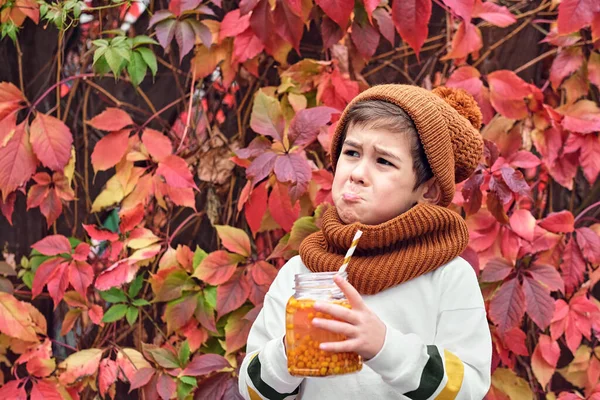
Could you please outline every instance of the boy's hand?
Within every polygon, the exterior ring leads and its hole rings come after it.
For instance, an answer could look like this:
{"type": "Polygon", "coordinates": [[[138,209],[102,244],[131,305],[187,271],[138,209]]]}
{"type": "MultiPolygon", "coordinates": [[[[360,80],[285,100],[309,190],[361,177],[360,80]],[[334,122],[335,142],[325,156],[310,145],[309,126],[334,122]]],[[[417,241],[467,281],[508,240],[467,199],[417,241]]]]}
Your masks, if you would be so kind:
{"type": "Polygon", "coordinates": [[[314,306],[316,310],[330,315],[340,321],[317,318],[313,318],[313,326],[345,335],[347,340],[336,342],[323,343],[319,346],[322,350],[334,352],[356,352],[367,361],[377,355],[383,346],[386,332],[386,327],[376,314],[367,307],[360,295],[351,284],[339,276],[335,276],[334,280],[348,299],[352,309],[346,308],[340,305],[321,302],[316,302],[314,306]]]}

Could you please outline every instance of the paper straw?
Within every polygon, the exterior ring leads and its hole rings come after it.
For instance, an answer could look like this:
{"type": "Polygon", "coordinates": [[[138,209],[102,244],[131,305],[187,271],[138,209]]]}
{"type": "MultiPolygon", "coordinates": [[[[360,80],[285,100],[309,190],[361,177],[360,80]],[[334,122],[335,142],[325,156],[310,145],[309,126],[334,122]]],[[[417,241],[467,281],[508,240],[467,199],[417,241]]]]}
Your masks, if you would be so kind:
{"type": "Polygon", "coordinates": [[[357,230],[357,231],[353,239],[352,243],[345,256],[344,261],[338,272],[339,275],[345,271],[356,248],[359,240],[362,234],[362,230],[357,230]]]}

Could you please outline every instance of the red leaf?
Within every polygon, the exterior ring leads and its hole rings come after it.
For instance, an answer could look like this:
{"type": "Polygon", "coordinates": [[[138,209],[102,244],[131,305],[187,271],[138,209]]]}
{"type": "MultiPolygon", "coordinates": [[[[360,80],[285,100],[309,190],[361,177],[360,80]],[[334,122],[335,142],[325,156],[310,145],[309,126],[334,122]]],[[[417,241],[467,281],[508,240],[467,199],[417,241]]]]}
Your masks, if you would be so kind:
{"type": "Polygon", "coordinates": [[[5,217],[12,226],[12,215],[14,211],[15,202],[16,198],[16,192],[11,192],[8,196],[6,200],[4,201],[0,195],[0,210],[5,217]]]}
{"type": "Polygon", "coordinates": [[[176,389],[176,382],[171,377],[164,373],[159,375],[157,383],[157,391],[160,396],[162,400],[170,400],[176,389]]]}
{"type": "Polygon", "coordinates": [[[145,213],[145,209],[142,204],[138,204],[136,207],[129,209],[122,209],[119,214],[120,219],[119,228],[120,232],[125,233],[130,232],[142,222],[144,218],[145,213]]]}
{"type": "Polygon", "coordinates": [[[541,162],[539,158],[535,155],[528,151],[524,150],[521,150],[516,153],[508,158],[507,160],[511,166],[515,167],[520,168],[528,169],[537,167],[541,162]]]}
{"type": "Polygon", "coordinates": [[[264,50],[264,46],[261,40],[256,36],[251,28],[249,28],[241,34],[235,37],[233,44],[233,55],[232,59],[236,62],[242,63],[253,58],[259,54],[264,50]]]}
{"type": "Polygon", "coordinates": [[[156,371],[152,368],[142,368],[135,371],[130,383],[130,391],[144,386],[150,382],[156,371]]]}
{"type": "Polygon", "coordinates": [[[487,208],[491,214],[495,217],[498,222],[505,224],[509,222],[509,220],[504,209],[503,203],[499,197],[496,191],[490,191],[487,196],[486,203],[487,208]]]}
{"type": "Polygon", "coordinates": [[[97,115],[86,123],[97,129],[107,131],[116,131],[120,130],[129,125],[133,125],[133,122],[130,116],[124,111],[118,108],[109,107],[101,113],[97,115]]]}
{"type": "Polygon", "coordinates": [[[580,250],[576,243],[572,238],[565,247],[563,255],[563,262],[560,267],[565,284],[566,293],[569,294],[578,287],[583,282],[584,274],[586,270],[585,260],[584,260],[580,250]]]}
{"type": "Polygon", "coordinates": [[[236,154],[239,158],[246,159],[260,156],[262,154],[267,151],[271,148],[272,144],[266,137],[262,136],[257,136],[249,143],[248,147],[237,150],[236,154]]]}
{"type": "Polygon", "coordinates": [[[103,308],[98,305],[95,304],[90,306],[88,310],[88,315],[94,324],[99,325],[103,325],[102,319],[104,315],[103,308]]]}
{"type": "Polygon", "coordinates": [[[547,215],[544,219],[539,222],[539,226],[551,232],[558,233],[569,233],[574,231],[574,218],[571,212],[564,210],[563,211],[551,213],[547,215]]]}
{"type": "Polygon", "coordinates": [[[118,234],[102,228],[99,228],[94,225],[90,225],[82,224],[83,228],[87,233],[89,237],[95,240],[99,241],[103,241],[107,240],[112,242],[118,240],[119,236],[118,234]]]}
{"type": "Polygon", "coordinates": [[[193,295],[188,295],[184,297],[170,302],[166,305],[165,316],[168,333],[171,333],[180,329],[191,319],[197,306],[197,296],[193,295]]]}
{"type": "Polygon", "coordinates": [[[524,277],[522,285],[525,298],[526,306],[528,315],[536,324],[540,329],[544,330],[549,326],[553,316],[554,310],[554,301],[550,295],[548,290],[535,280],[528,277],[524,277]]]}
{"type": "Polygon", "coordinates": [[[54,268],[54,271],[47,281],[47,289],[50,295],[54,302],[54,308],[56,308],[64,296],[66,290],[69,284],[69,280],[68,271],[69,261],[63,262],[54,268]]]}
{"type": "Polygon", "coordinates": [[[72,261],[69,266],[69,280],[74,289],[85,298],[86,296],[87,289],[91,284],[93,280],[94,276],[94,272],[92,267],[88,263],[80,261],[72,261]]]}
{"type": "Polygon", "coordinates": [[[0,147],[0,188],[3,199],[5,202],[9,194],[19,187],[25,184],[34,173],[37,165],[37,160],[32,150],[27,133],[25,130],[25,121],[17,126],[11,128],[12,137],[9,139],[4,138],[5,145],[0,147]]]}
{"type": "Polygon", "coordinates": [[[52,116],[38,113],[29,130],[31,145],[36,155],[43,165],[55,171],[62,171],[69,159],[71,154],[71,146],[73,142],[73,137],[68,127],[60,120],[52,116]]]}
{"type": "Polygon", "coordinates": [[[488,261],[482,273],[481,278],[482,282],[492,282],[501,281],[508,277],[512,273],[514,269],[514,265],[506,260],[498,257],[495,257],[488,261]]]}
{"type": "Polygon", "coordinates": [[[226,354],[230,354],[246,345],[248,335],[253,322],[244,318],[245,310],[238,310],[230,315],[225,326],[226,346],[226,354]]]}
{"type": "Polygon", "coordinates": [[[477,17],[485,20],[490,23],[499,27],[506,27],[516,22],[517,21],[513,14],[509,10],[509,9],[503,6],[499,6],[491,1],[482,2],[481,0],[475,0],[475,6],[473,10],[473,17],[477,17]]]}
{"type": "Polygon", "coordinates": [[[374,54],[379,44],[380,35],[377,29],[367,22],[362,25],[355,20],[352,25],[351,38],[357,49],[360,55],[367,59],[371,58],[374,54]]]}
{"type": "Polygon", "coordinates": [[[597,133],[585,135],[581,149],[580,157],[579,157],[584,174],[590,185],[594,184],[600,172],[600,135],[597,133]]]}
{"type": "Polygon", "coordinates": [[[98,386],[99,392],[102,396],[106,396],[110,386],[116,382],[117,376],[118,367],[115,361],[108,358],[105,358],[100,362],[98,376],[98,386]]]}
{"type": "Polygon", "coordinates": [[[549,291],[554,291],[558,290],[564,293],[564,282],[562,278],[558,272],[556,268],[550,265],[535,263],[527,270],[532,276],[532,277],[548,287],[549,291]]]}
{"type": "Polygon", "coordinates": [[[286,2],[279,2],[276,7],[273,15],[277,34],[282,38],[292,45],[297,52],[300,53],[299,48],[304,29],[302,18],[291,9],[286,2]]]}
{"type": "Polygon", "coordinates": [[[269,205],[269,210],[274,220],[288,233],[291,229],[294,222],[298,219],[300,211],[300,205],[298,201],[293,207],[286,186],[277,183],[270,194],[268,203],[269,205]]]}
{"type": "MultiPolygon", "coordinates": [[[[542,388],[546,388],[547,385],[550,381],[555,371],[556,364],[552,365],[546,361],[542,354],[541,349],[541,343],[540,341],[534,350],[531,359],[531,367],[542,388]]],[[[545,336],[541,335],[540,339],[545,336]]]]}
{"type": "Polygon", "coordinates": [[[481,80],[481,75],[478,70],[470,66],[463,66],[454,71],[446,83],[446,86],[461,88],[470,93],[476,100],[483,114],[483,123],[486,124],[491,120],[495,113],[490,102],[490,96],[489,89],[483,86],[483,82],[481,80]]]}
{"type": "Polygon", "coordinates": [[[260,182],[270,174],[274,166],[277,159],[278,158],[276,154],[270,151],[267,151],[256,158],[252,163],[246,170],[247,176],[251,178],[253,182],[260,182]]]}
{"type": "Polygon", "coordinates": [[[530,191],[530,187],[525,180],[521,172],[510,167],[502,167],[501,172],[503,179],[512,192],[517,193],[523,195],[528,195],[530,191]]]}
{"type": "Polygon", "coordinates": [[[470,22],[473,11],[475,0],[443,0],[443,3],[447,6],[458,16],[464,20],[462,21],[470,22]]]}
{"type": "Polygon", "coordinates": [[[203,380],[199,383],[198,388],[195,393],[195,397],[198,399],[222,399],[227,386],[230,379],[230,373],[217,373],[203,380]]]}
{"type": "Polygon", "coordinates": [[[348,21],[352,12],[354,8],[354,1],[350,0],[316,0],[316,4],[320,6],[327,16],[337,23],[342,29],[346,29],[348,21]]]}
{"type": "Polygon", "coordinates": [[[529,210],[519,209],[514,211],[510,217],[510,225],[513,230],[520,236],[524,239],[531,242],[534,238],[534,230],[537,222],[529,210]]]}
{"type": "Polygon", "coordinates": [[[442,60],[451,59],[459,59],[466,58],[469,54],[477,51],[482,48],[483,44],[480,30],[472,23],[467,23],[461,22],[457,31],[453,38],[451,51],[447,55],[442,58],[442,60]]]}
{"type": "Polygon", "coordinates": [[[236,36],[247,30],[250,26],[250,15],[240,15],[240,9],[234,9],[225,15],[220,25],[219,40],[220,41],[227,37],[236,36]]]}
{"type": "MultiPolygon", "coordinates": [[[[304,193],[312,176],[312,172],[310,166],[305,158],[304,159],[300,153],[289,153],[277,156],[274,166],[274,171],[279,182],[289,182],[293,186],[298,186],[300,190],[298,191],[300,195],[304,193]]],[[[291,193],[291,200],[294,204],[300,196],[291,193]]]]}
{"type": "Polygon", "coordinates": [[[558,11],[558,30],[559,34],[568,34],[577,31],[582,28],[591,24],[594,13],[592,11],[598,11],[598,3],[594,0],[564,0],[559,4],[558,11]]]}
{"type": "Polygon", "coordinates": [[[559,299],[555,301],[555,311],[552,319],[550,328],[551,336],[553,340],[557,340],[564,332],[566,325],[567,317],[569,313],[569,308],[567,303],[563,299],[559,299]]]}
{"type": "Polygon", "coordinates": [[[564,118],[562,121],[562,126],[566,129],[574,132],[585,133],[592,133],[600,130],[600,108],[593,101],[589,100],[583,99],[567,107],[564,111],[564,118]]]}
{"type": "Polygon", "coordinates": [[[553,366],[557,365],[560,355],[560,348],[557,342],[550,337],[543,334],[539,336],[538,346],[540,350],[542,356],[546,362],[553,366]]]}
{"type": "Polygon", "coordinates": [[[250,256],[251,252],[250,241],[246,233],[241,229],[225,225],[215,225],[216,230],[219,237],[222,242],[222,245],[228,250],[246,257],[250,256]]]}
{"type": "Polygon", "coordinates": [[[21,91],[13,84],[9,82],[0,82],[0,120],[4,119],[8,115],[22,108],[25,98],[21,91]]]}
{"type": "Polygon", "coordinates": [[[55,190],[50,190],[47,196],[40,205],[40,209],[41,213],[45,216],[47,223],[48,228],[55,222],[62,212],[62,204],[55,190]]]}
{"type": "MultiPolygon", "coordinates": [[[[37,184],[30,187],[27,197],[27,209],[39,207],[46,198],[51,189],[50,190],[49,184],[37,184]]],[[[38,175],[44,174],[46,175],[48,174],[42,173],[37,174],[38,175]]]]}
{"type": "Polygon", "coordinates": [[[428,33],[428,26],[432,10],[431,0],[405,0],[403,1],[395,1],[392,5],[392,18],[398,32],[404,41],[408,43],[415,51],[418,58],[419,52],[427,37],[428,33]]]}
{"type": "Polygon", "coordinates": [[[317,100],[328,106],[335,108],[342,111],[348,103],[359,93],[358,83],[347,78],[341,74],[339,70],[336,68],[329,74],[324,74],[318,87],[317,96],[317,100]]]}
{"type": "Polygon", "coordinates": [[[244,214],[247,222],[254,236],[255,236],[259,229],[261,224],[261,222],[267,209],[267,188],[266,190],[267,181],[266,181],[254,188],[244,209],[244,214]]]}
{"type": "Polygon", "coordinates": [[[270,285],[275,278],[277,274],[277,270],[274,266],[269,263],[265,261],[259,260],[252,266],[252,276],[255,282],[260,285],[270,285]]]}
{"type": "Polygon", "coordinates": [[[554,60],[550,72],[550,79],[553,87],[556,91],[564,79],[580,68],[583,62],[583,53],[581,48],[563,48],[558,52],[557,56],[554,60]]]}
{"type": "Polygon", "coordinates": [[[596,232],[591,229],[586,227],[576,229],[576,239],[579,246],[583,255],[587,261],[595,265],[600,264],[600,238],[596,232]]]}
{"type": "Polygon", "coordinates": [[[222,369],[230,366],[229,362],[222,356],[217,354],[204,354],[200,355],[196,355],[193,359],[187,366],[182,373],[183,375],[190,376],[196,376],[207,375],[210,373],[218,371],[222,369]]]}
{"type": "Polygon", "coordinates": [[[177,21],[173,19],[167,19],[162,21],[156,25],[155,30],[157,39],[161,46],[165,49],[169,46],[173,39],[175,34],[175,29],[177,21]]]}
{"type": "Polygon", "coordinates": [[[121,160],[128,150],[129,134],[130,130],[122,130],[118,131],[112,132],[103,137],[95,145],[91,158],[91,162],[95,172],[99,171],[103,171],[113,167],[121,160]]]}
{"type": "Polygon", "coordinates": [[[377,8],[373,13],[373,17],[375,18],[379,31],[384,38],[393,46],[395,45],[395,26],[389,11],[384,8],[377,8]]]}
{"type": "Polygon", "coordinates": [[[243,305],[248,298],[250,289],[242,270],[240,270],[226,283],[222,284],[217,287],[217,319],[230,312],[237,309],[243,305]]]}
{"type": "Polygon", "coordinates": [[[130,260],[126,258],[118,261],[102,272],[97,278],[95,282],[95,287],[99,290],[107,290],[113,287],[120,286],[125,283],[131,282],[135,276],[136,273],[139,268],[136,264],[131,264],[130,260]]]}
{"type": "Polygon", "coordinates": [[[33,386],[31,392],[31,400],[63,400],[64,398],[60,391],[59,391],[57,383],[55,382],[44,380],[38,380],[33,386]]]}
{"type": "Polygon", "coordinates": [[[345,35],[345,32],[332,20],[326,16],[323,16],[321,24],[321,32],[323,43],[323,48],[328,49],[339,42],[345,35]]]}
{"type": "Polygon", "coordinates": [[[490,305],[489,313],[491,318],[498,327],[498,331],[502,333],[520,324],[525,312],[525,296],[522,288],[517,279],[513,278],[503,284],[492,299],[490,305]]]}
{"type": "Polygon", "coordinates": [[[164,177],[168,185],[177,188],[197,188],[192,175],[185,160],[178,156],[174,155],[169,155],[162,160],[159,164],[156,173],[164,177]]]}
{"type": "Polygon", "coordinates": [[[30,246],[44,255],[52,256],[64,253],[71,253],[71,246],[67,238],[61,235],[49,235],[37,242],[30,246]]]}
{"type": "Polygon", "coordinates": [[[317,139],[321,127],[330,122],[332,114],[340,113],[339,111],[333,108],[320,106],[299,111],[291,121],[288,136],[290,142],[295,146],[307,146],[317,139]]]}
{"type": "Polygon", "coordinates": [[[524,119],[528,114],[528,110],[524,100],[531,94],[530,86],[520,78],[513,71],[501,70],[488,74],[488,80],[490,88],[490,99],[493,106],[500,113],[508,118],[515,119],[524,119]]]}
{"type": "Polygon", "coordinates": [[[370,22],[374,12],[377,8],[381,2],[381,0],[363,0],[364,6],[368,16],[370,22]]]}
{"type": "Polygon", "coordinates": [[[204,259],[196,269],[193,276],[212,285],[220,285],[228,281],[234,273],[239,262],[243,260],[241,256],[220,250],[211,253],[204,259]]]}
{"type": "MultiPolygon", "coordinates": [[[[14,400],[27,400],[27,393],[25,388],[25,384],[21,385],[23,380],[12,380],[7,382],[0,387],[0,395],[2,398],[14,400]]],[[[42,398],[38,397],[36,400],[42,398]]]]}
{"type": "Polygon", "coordinates": [[[529,355],[526,345],[526,335],[520,328],[516,327],[507,331],[503,336],[503,340],[509,350],[516,354],[525,356],[529,355]]]}

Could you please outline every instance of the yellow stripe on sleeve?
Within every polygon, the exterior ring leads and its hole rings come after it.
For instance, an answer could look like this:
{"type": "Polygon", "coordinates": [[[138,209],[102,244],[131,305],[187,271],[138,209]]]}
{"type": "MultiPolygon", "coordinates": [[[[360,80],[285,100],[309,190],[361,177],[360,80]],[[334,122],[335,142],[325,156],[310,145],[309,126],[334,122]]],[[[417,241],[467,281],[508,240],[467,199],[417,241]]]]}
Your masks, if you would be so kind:
{"type": "Polygon", "coordinates": [[[250,397],[251,400],[262,400],[262,399],[259,394],[258,394],[249,386],[247,386],[247,387],[250,397]]]}
{"type": "Polygon", "coordinates": [[[445,366],[445,371],[448,378],[446,385],[444,388],[436,398],[436,400],[454,400],[456,397],[462,385],[464,374],[464,366],[461,360],[455,355],[446,349],[444,350],[445,366]]]}

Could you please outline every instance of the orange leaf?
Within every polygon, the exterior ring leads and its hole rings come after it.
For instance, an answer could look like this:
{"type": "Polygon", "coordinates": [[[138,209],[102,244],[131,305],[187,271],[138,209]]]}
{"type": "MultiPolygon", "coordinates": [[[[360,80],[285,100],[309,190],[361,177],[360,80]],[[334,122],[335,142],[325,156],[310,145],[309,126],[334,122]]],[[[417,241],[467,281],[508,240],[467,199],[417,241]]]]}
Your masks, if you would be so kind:
{"type": "Polygon", "coordinates": [[[9,82],[0,82],[0,120],[2,120],[9,114],[10,114],[23,107],[21,103],[25,101],[25,99],[21,91],[13,84],[9,82]]]}
{"type": "Polygon", "coordinates": [[[483,44],[480,30],[472,23],[467,23],[461,22],[452,42],[452,49],[442,60],[450,59],[465,58],[471,53],[478,51],[482,48],[483,44]]]}
{"type": "Polygon", "coordinates": [[[221,240],[224,247],[230,251],[241,255],[245,257],[249,257],[251,253],[250,241],[247,234],[241,229],[225,225],[215,225],[218,235],[221,240]]]}
{"type": "Polygon", "coordinates": [[[141,138],[142,142],[148,151],[152,158],[159,162],[168,156],[172,154],[172,144],[170,139],[166,136],[160,132],[150,128],[146,128],[143,133],[141,138]]]}
{"type": "Polygon", "coordinates": [[[37,160],[33,152],[25,127],[25,121],[17,126],[12,126],[8,134],[0,144],[0,188],[4,202],[8,197],[8,195],[20,186],[25,184],[36,170],[37,160]]]}
{"type": "Polygon", "coordinates": [[[30,129],[30,139],[33,150],[43,165],[55,171],[62,171],[71,156],[71,146],[73,142],[73,137],[68,127],[60,120],[52,116],[40,113],[37,113],[36,117],[32,123],[30,129]]]}
{"type": "Polygon", "coordinates": [[[211,253],[202,261],[196,269],[193,276],[212,285],[219,285],[228,281],[234,273],[239,262],[243,261],[243,257],[236,254],[229,253],[225,251],[220,250],[211,253]]]}
{"type": "Polygon", "coordinates": [[[129,125],[133,125],[133,122],[130,116],[126,112],[122,110],[117,108],[112,108],[110,107],[90,120],[86,122],[93,127],[100,130],[111,131],[115,131],[120,130],[129,125]]]}
{"type": "Polygon", "coordinates": [[[8,336],[31,342],[39,342],[34,328],[32,319],[25,305],[9,293],[0,292],[0,331],[8,336]]]}
{"type": "Polygon", "coordinates": [[[129,130],[122,130],[118,131],[112,132],[103,137],[95,145],[91,158],[91,162],[95,172],[106,170],[115,166],[123,157],[128,150],[129,130]]]}

